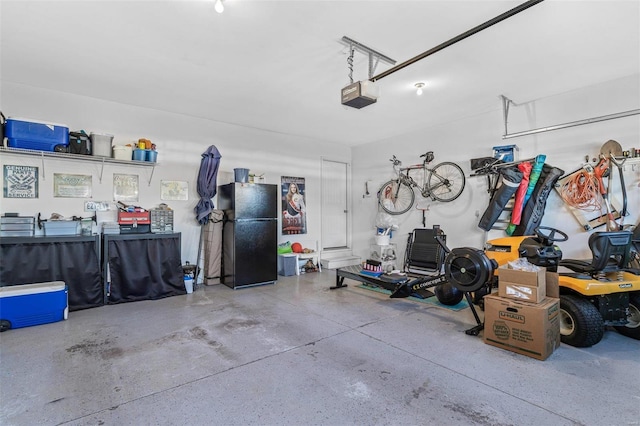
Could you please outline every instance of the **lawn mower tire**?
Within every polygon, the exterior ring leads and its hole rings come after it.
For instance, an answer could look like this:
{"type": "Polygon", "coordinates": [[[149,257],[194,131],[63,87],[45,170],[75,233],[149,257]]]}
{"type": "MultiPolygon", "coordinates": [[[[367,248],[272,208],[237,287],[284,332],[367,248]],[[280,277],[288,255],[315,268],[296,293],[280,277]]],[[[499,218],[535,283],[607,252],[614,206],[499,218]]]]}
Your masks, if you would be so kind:
{"type": "Polygon", "coordinates": [[[635,293],[629,295],[629,310],[627,319],[628,323],[623,326],[615,326],[614,328],[621,334],[625,336],[630,337],[637,340],[640,340],[640,294],[635,293]]]}
{"type": "Polygon", "coordinates": [[[602,339],[604,334],[604,321],[599,311],[593,304],[583,297],[572,295],[561,295],[560,300],[560,325],[561,341],[566,344],[576,347],[589,347],[594,345],[602,339]]]}

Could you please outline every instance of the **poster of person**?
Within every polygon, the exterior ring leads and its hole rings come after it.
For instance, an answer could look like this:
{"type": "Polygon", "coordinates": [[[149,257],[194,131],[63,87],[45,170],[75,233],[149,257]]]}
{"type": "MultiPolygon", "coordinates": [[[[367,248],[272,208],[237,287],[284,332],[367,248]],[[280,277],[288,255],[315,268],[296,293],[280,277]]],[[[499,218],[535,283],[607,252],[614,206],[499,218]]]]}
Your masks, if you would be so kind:
{"type": "Polygon", "coordinates": [[[281,182],[282,204],[282,235],[302,234],[306,234],[307,230],[306,210],[305,199],[305,178],[293,177],[281,176],[281,182]]]}
{"type": "Polygon", "coordinates": [[[54,197],[67,198],[92,198],[92,175],[87,175],[65,174],[53,173],[53,179],[54,197]]]}
{"type": "Polygon", "coordinates": [[[133,202],[139,201],[139,179],[138,175],[120,174],[113,173],[113,187],[114,201],[133,202]]]}
{"type": "Polygon", "coordinates": [[[3,194],[4,198],[38,198],[38,167],[14,165],[4,165],[3,194]]]}

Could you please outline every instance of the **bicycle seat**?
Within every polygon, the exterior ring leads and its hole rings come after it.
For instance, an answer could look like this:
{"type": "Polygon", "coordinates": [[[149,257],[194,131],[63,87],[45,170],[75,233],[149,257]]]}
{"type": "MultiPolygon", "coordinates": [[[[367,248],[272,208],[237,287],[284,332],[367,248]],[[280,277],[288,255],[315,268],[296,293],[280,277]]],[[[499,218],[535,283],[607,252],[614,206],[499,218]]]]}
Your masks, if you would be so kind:
{"type": "Polygon", "coordinates": [[[426,157],[425,160],[426,163],[429,163],[434,160],[434,156],[433,151],[428,151],[428,152],[420,156],[422,159],[422,157],[426,157]]]}
{"type": "Polygon", "coordinates": [[[632,234],[627,231],[615,231],[613,232],[595,232],[590,237],[588,243],[592,253],[593,257],[590,261],[569,259],[560,261],[558,264],[579,273],[583,273],[595,276],[599,273],[618,271],[626,268],[629,258],[632,239],[632,234]]]}

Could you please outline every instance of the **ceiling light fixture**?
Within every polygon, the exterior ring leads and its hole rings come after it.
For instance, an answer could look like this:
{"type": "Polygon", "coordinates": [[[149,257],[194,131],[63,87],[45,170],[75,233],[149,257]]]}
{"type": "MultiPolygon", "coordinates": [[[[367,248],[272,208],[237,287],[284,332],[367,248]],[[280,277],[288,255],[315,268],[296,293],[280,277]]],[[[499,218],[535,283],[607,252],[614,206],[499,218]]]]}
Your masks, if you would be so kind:
{"type": "Polygon", "coordinates": [[[418,96],[422,95],[423,91],[422,89],[425,85],[425,83],[420,82],[413,85],[417,88],[416,93],[418,96]]]}
{"type": "Polygon", "coordinates": [[[223,13],[224,11],[224,9],[223,0],[216,0],[214,7],[215,11],[218,13],[223,13]]]}

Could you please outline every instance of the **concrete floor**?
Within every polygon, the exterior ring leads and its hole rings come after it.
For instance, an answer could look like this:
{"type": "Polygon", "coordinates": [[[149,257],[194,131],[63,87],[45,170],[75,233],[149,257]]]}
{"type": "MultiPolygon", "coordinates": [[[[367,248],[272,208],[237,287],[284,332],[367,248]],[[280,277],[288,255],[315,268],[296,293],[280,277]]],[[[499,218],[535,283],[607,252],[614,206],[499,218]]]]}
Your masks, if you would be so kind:
{"type": "Polygon", "coordinates": [[[602,341],[592,348],[580,349],[562,345],[547,361],[540,361],[483,344],[482,338],[465,335],[464,330],[475,324],[469,308],[456,312],[437,306],[401,299],[389,299],[385,295],[359,288],[350,280],[347,288],[329,291],[336,278],[333,270],[281,278],[275,285],[233,290],[221,285],[199,288],[192,294],[154,301],[136,302],[72,312],[67,321],[8,331],[0,335],[0,425],[152,425],[640,425],[640,343],[609,330],[602,341]]]}

